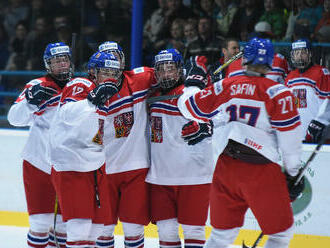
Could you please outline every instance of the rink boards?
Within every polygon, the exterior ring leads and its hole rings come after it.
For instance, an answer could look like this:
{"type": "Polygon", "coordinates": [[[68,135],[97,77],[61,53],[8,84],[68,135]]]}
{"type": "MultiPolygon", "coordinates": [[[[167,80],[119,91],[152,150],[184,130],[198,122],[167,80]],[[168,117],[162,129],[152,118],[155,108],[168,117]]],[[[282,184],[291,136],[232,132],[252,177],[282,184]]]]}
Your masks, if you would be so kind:
{"type": "MultiPolygon", "coordinates": [[[[290,245],[290,248],[300,248],[315,247],[322,248],[330,247],[330,226],[329,222],[330,216],[330,181],[330,145],[324,145],[318,155],[316,156],[306,174],[307,182],[305,190],[302,196],[294,202],[293,207],[295,218],[295,235],[290,245]]],[[[28,226],[28,217],[26,212],[26,208],[23,184],[22,179],[22,170],[20,154],[25,144],[28,132],[24,130],[20,130],[0,129],[0,221],[0,225],[21,226],[28,226]]],[[[245,219],[245,223],[238,237],[235,242],[239,246],[244,238],[246,244],[251,246],[254,241],[260,233],[258,225],[250,210],[245,219]]],[[[304,150],[302,160],[306,161],[311,153],[314,149],[316,145],[303,145],[304,150]]],[[[150,224],[146,229],[146,236],[151,237],[157,237],[157,231],[155,226],[150,224]]],[[[120,222],[116,229],[116,234],[122,234],[122,230],[120,222]]],[[[206,237],[208,237],[211,229],[208,225],[206,229],[206,237]]],[[[261,247],[266,239],[264,238],[260,243],[261,247]]]]}

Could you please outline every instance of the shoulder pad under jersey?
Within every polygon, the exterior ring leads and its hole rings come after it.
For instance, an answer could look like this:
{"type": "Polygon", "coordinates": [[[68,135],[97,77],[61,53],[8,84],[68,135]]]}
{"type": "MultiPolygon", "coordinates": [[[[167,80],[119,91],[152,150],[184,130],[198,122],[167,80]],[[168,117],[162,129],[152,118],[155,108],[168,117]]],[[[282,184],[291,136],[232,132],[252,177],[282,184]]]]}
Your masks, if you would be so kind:
{"type": "Polygon", "coordinates": [[[31,86],[42,83],[43,81],[39,79],[34,79],[30,81],[26,84],[29,85],[33,85],[31,86]]]}
{"type": "Polygon", "coordinates": [[[266,92],[269,96],[271,98],[273,98],[282,93],[282,92],[289,91],[289,89],[285,86],[281,84],[276,84],[272,86],[267,89],[266,92]]]}
{"type": "Polygon", "coordinates": [[[81,77],[77,77],[79,78],[76,78],[72,80],[68,83],[67,84],[66,86],[68,87],[78,83],[86,85],[88,87],[90,87],[92,84],[93,83],[89,80],[81,77]]]}
{"type": "Polygon", "coordinates": [[[322,68],[322,70],[324,74],[325,75],[329,75],[330,74],[328,69],[326,68],[322,68]]]}

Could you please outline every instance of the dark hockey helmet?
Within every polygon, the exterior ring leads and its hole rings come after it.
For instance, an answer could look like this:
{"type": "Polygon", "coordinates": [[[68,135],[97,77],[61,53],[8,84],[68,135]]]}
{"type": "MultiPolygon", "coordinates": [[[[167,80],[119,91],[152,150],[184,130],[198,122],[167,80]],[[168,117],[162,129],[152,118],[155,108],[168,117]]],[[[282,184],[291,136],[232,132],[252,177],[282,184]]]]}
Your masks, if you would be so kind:
{"type": "Polygon", "coordinates": [[[303,69],[309,66],[312,60],[312,58],[311,43],[306,39],[299,39],[295,41],[294,41],[291,46],[291,61],[294,67],[298,69],[303,69]]]}
{"type": "Polygon", "coordinates": [[[155,76],[157,81],[160,85],[161,88],[167,89],[171,88],[176,85],[179,80],[182,79],[183,75],[183,59],[181,55],[178,50],[174,49],[166,49],[168,50],[163,50],[158,53],[155,57],[154,70],[155,68],[155,76]]]}
{"type": "Polygon", "coordinates": [[[73,74],[73,64],[71,60],[72,56],[71,50],[69,46],[62,42],[59,42],[55,43],[51,43],[46,46],[43,57],[44,62],[46,70],[51,76],[60,81],[64,81],[69,80],[72,78],[73,74]]]}
{"type": "Polygon", "coordinates": [[[112,53],[117,57],[121,64],[121,69],[124,70],[125,66],[125,56],[122,48],[117,42],[111,41],[105,41],[107,42],[103,42],[100,46],[99,44],[98,51],[101,52],[105,52],[112,53]]]}
{"type": "Polygon", "coordinates": [[[247,44],[244,49],[243,56],[243,65],[249,65],[247,64],[257,65],[257,64],[261,65],[265,65],[269,68],[272,68],[272,64],[274,55],[274,49],[272,43],[269,39],[256,38],[252,38],[247,44]]]}

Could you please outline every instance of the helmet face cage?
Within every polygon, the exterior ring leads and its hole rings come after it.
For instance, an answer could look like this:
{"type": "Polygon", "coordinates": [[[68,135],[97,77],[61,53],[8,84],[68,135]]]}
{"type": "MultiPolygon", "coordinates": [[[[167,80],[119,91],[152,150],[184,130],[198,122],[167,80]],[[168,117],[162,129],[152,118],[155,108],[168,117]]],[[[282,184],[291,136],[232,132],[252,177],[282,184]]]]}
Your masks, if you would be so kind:
{"type": "Polygon", "coordinates": [[[300,40],[298,40],[292,43],[291,57],[291,61],[294,67],[298,69],[303,69],[307,67],[311,62],[312,61],[312,57],[311,46],[308,40],[302,39],[300,40]]]}
{"type": "Polygon", "coordinates": [[[167,50],[163,50],[155,56],[155,66],[154,64],[155,75],[156,79],[162,89],[169,89],[175,86],[178,82],[183,76],[183,60],[181,54],[175,49],[169,49],[167,50]]]}
{"type": "Polygon", "coordinates": [[[47,46],[44,53],[44,61],[45,67],[47,71],[51,76],[60,81],[66,81],[71,79],[73,75],[73,64],[71,60],[71,53],[70,49],[67,45],[62,42],[58,42],[60,43],[52,43],[47,46]]]}
{"type": "Polygon", "coordinates": [[[171,88],[176,85],[178,81],[182,78],[183,72],[182,67],[177,64],[176,62],[170,61],[164,61],[166,62],[157,63],[155,66],[155,76],[157,81],[160,85],[161,88],[167,89],[171,88]]]}

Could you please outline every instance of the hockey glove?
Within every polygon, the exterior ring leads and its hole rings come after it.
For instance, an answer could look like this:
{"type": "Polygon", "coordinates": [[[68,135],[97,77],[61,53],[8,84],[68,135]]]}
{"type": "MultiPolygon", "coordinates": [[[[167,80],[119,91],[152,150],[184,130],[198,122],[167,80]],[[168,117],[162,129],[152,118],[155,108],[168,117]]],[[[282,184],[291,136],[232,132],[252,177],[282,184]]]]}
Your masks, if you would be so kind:
{"type": "Polygon", "coordinates": [[[108,99],[109,99],[120,90],[119,89],[114,83],[105,82],[105,83],[100,84],[90,92],[89,93],[87,99],[93,104],[99,107],[103,106],[108,99]]]}
{"type": "Polygon", "coordinates": [[[33,86],[26,89],[25,93],[25,97],[28,103],[39,106],[43,100],[44,101],[45,101],[49,99],[58,92],[54,88],[43,86],[41,84],[37,84],[33,86]]]}
{"type": "Polygon", "coordinates": [[[303,191],[305,187],[305,177],[303,176],[300,180],[297,185],[294,185],[296,181],[300,174],[300,170],[302,170],[301,168],[296,176],[292,176],[290,175],[285,171],[284,173],[286,177],[286,180],[288,188],[289,194],[291,201],[295,201],[303,191]]]}
{"type": "Polygon", "coordinates": [[[208,137],[211,137],[213,133],[213,122],[211,121],[208,123],[199,123],[195,121],[191,121],[189,122],[183,126],[182,131],[182,136],[183,140],[189,144],[187,145],[194,145],[200,142],[204,139],[208,137]]]}
{"type": "Polygon", "coordinates": [[[223,70],[218,73],[214,74],[215,71],[221,66],[223,65],[218,61],[219,62],[217,62],[211,66],[209,70],[209,74],[211,75],[212,84],[213,84],[218,81],[219,81],[225,77],[225,75],[223,74],[225,74],[223,70]]]}
{"type": "Polygon", "coordinates": [[[185,87],[196,86],[202,89],[206,87],[208,82],[207,75],[207,67],[206,69],[207,58],[204,56],[192,56],[194,57],[190,57],[189,61],[187,62],[185,66],[186,72],[186,78],[184,83],[185,87]]]}
{"type": "Polygon", "coordinates": [[[317,120],[312,120],[309,125],[307,130],[307,134],[305,138],[306,141],[308,142],[315,143],[319,143],[321,140],[323,135],[326,135],[324,134],[323,134],[325,127],[325,125],[320,122],[316,121],[317,120]]]}

